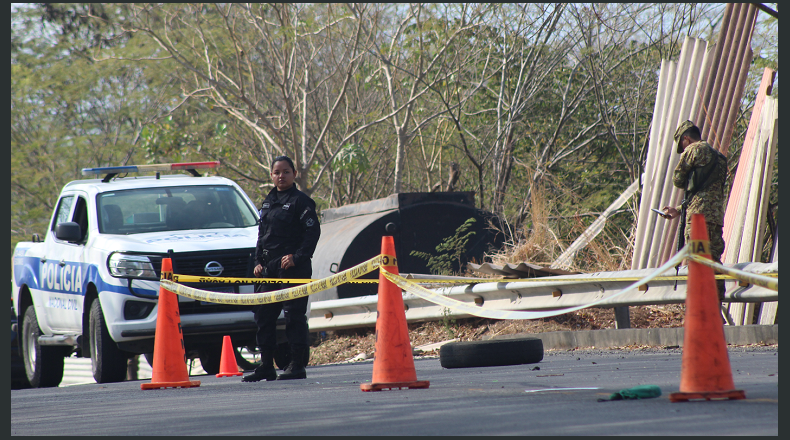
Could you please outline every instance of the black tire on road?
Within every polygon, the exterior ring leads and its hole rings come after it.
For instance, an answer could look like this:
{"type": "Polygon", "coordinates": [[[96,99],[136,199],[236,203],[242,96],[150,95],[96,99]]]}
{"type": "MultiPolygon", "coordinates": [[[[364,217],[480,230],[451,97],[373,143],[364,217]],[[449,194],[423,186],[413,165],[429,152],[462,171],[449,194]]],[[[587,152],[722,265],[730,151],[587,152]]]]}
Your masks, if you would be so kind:
{"type": "Polygon", "coordinates": [[[12,346],[11,361],[11,389],[25,389],[31,387],[29,381],[28,381],[23,359],[20,354],[20,350],[16,347],[12,346]]]}
{"type": "Polygon", "coordinates": [[[532,337],[523,337],[521,338],[456,342],[447,343],[440,348],[440,365],[445,368],[462,368],[527,364],[540,362],[543,358],[544,351],[541,339],[532,337]]]}
{"type": "Polygon", "coordinates": [[[116,343],[112,339],[107,328],[99,299],[98,298],[91,302],[89,320],[89,331],[92,372],[93,376],[97,383],[108,383],[124,381],[127,375],[127,360],[129,356],[118,348],[116,343]]]}
{"type": "Polygon", "coordinates": [[[17,325],[17,319],[12,305],[12,315],[11,322],[12,326],[11,333],[11,389],[23,389],[31,387],[27,377],[24,360],[22,356],[22,352],[19,333],[21,331],[17,325]]]}
{"type": "Polygon", "coordinates": [[[26,310],[24,315],[20,343],[24,360],[27,379],[31,387],[35,388],[42,387],[57,387],[63,379],[65,353],[64,347],[52,346],[41,346],[37,340],[41,333],[37,320],[34,307],[30,306],[26,310]]]}

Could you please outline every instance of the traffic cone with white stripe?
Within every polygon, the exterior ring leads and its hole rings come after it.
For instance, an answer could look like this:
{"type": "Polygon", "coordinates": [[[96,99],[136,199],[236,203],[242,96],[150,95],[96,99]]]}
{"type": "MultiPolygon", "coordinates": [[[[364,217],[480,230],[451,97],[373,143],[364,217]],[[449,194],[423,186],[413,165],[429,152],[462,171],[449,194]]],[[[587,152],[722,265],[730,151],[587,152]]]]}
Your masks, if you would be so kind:
{"type": "MultiPolygon", "coordinates": [[[[141,390],[168,388],[187,388],[200,386],[200,381],[190,381],[187,368],[185,350],[178,306],[178,300],[176,294],[165,289],[160,284],[154,346],[152,373],[151,382],[141,384],[141,390]]],[[[170,258],[163,258],[161,269],[161,278],[172,280],[172,262],[170,258]]]]}
{"type": "MultiPolygon", "coordinates": [[[[708,266],[690,259],[689,263],[684,330],[684,345],[682,355],[680,391],[670,394],[670,402],[696,400],[745,399],[744,391],[735,389],[720,312],[720,308],[714,271],[708,266]]],[[[692,214],[690,241],[691,251],[709,259],[711,258],[709,238],[703,214],[692,214]]]]}
{"type": "MultiPolygon", "coordinates": [[[[386,278],[380,271],[377,309],[376,336],[372,382],[360,384],[361,391],[379,391],[387,389],[414,388],[429,388],[429,381],[417,381],[416,374],[402,296],[401,289],[386,278]]],[[[399,274],[398,270],[393,237],[385,235],[382,239],[382,253],[384,260],[380,268],[394,274],[399,274]]]]}

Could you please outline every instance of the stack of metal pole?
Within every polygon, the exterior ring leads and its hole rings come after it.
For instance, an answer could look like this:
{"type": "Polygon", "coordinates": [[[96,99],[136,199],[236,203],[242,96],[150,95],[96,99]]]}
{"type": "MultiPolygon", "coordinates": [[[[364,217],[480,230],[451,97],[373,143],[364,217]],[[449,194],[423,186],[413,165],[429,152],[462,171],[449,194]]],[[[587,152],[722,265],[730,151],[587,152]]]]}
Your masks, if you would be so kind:
{"type": "Polygon", "coordinates": [[[670,257],[662,255],[662,244],[668,243],[667,250],[668,255],[672,251],[678,221],[667,221],[651,213],[651,208],[659,209],[664,206],[677,206],[683,194],[672,185],[672,173],[679,159],[679,155],[675,154],[674,131],[681,122],[692,118],[698,111],[702,87],[702,81],[709,57],[706,57],[707,44],[704,40],[685,38],[678,63],[668,60],[662,60],[659,81],[652,122],[640,204],[632,265],[632,269],[658,267],[670,257]]]}
{"type": "MultiPolygon", "coordinates": [[[[751,121],[755,123],[755,132],[751,138],[748,150],[744,144],[735,178],[740,178],[738,187],[734,185],[729,197],[728,208],[725,220],[729,227],[724,236],[726,244],[723,263],[760,262],[762,253],[764,232],[767,220],[768,202],[778,137],[778,102],[774,97],[766,96],[760,112],[753,112],[751,121]]],[[[752,325],[756,307],[756,303],[731,303],[728,309],[734,325],[752,325]]],[[[759,319],[762,323],[773,324],[776,316],[776,304],[765,303],[762,308],[759,319]]]]}
{"type": "Polygon", "coordinates": [[[672,185],[671,175],[680,157],[675,153],[674,130],[685,119],[691,120],[701,128],[703,138],[726,155],[731,142],[733,127],[739,111],[749,67],[753,57],[750,45],[756,19],[757,7],[752,4],[727,4],[717,44],[712,51],[707,51],[704,41],[687,38],[684,43],[678,63],[663,60],[648,148],[632,263],[632,269],[657,268],[675,254],[679,227],[678,220],[667,221],[650,212],[651,208],[659,209],[666,205],[678,207],[684,193],[672,185]]]}

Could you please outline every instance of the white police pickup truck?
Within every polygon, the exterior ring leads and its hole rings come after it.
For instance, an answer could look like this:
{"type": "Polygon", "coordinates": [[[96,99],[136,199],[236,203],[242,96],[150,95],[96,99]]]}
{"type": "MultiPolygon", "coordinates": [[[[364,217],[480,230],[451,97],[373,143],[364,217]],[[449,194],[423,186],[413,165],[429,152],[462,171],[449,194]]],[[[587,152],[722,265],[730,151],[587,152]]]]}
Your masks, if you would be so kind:
{"type": "MultiPolygon", "coordinates": [[[[105,177],[69,182],[62,190],[43,242],[35,235],[32,242],[20,242],[15,249],[13,259],[12,300],[18,324],[19,347],[30,387],[56,387],[63,378],[64,358],[73,354],[91,358],[92,372],[97,383],[123,381],[127,375],[127,359],[137,353],[152,357],[156,324],[161,259],[170,256],[175,273],[205,276],[252,277],[258,217],[254,204],[237,184],[223,177],[201,176],[196,170],[218,166],[218,161],[83,169],[83,175],[99,174],[105,177]],[[161,171],[188,170],[192,175],[160,175],[161,171]],[[134,172],[156,172],[155,176],[128,175],[134,172]]],[[[179,296],[179,308],[186,352],[189,358],[199,358],[207,373],[218,373],[223,335],[231,335],[235,348],[255,346],[255,327],[251,307],[202,303],[179,296]]],[[[211,285],[189,284],[194,287],[218,291],[252,293],[253,285],[211,285]]]]}

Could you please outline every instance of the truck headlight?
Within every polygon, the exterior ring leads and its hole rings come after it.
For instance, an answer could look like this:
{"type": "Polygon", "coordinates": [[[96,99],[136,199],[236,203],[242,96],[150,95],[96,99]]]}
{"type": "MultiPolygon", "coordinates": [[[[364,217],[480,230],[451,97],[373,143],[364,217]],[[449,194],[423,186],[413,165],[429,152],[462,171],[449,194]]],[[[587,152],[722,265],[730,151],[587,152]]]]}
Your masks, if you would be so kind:
{"type": "Polygon", "coordinates": [[[131,278],[158,279],[154,267],[148,257],[139,255],[134,255],[119,253],[114,253],[109,257],[108,266],[111,275],[116,277],[131,278]]]}

